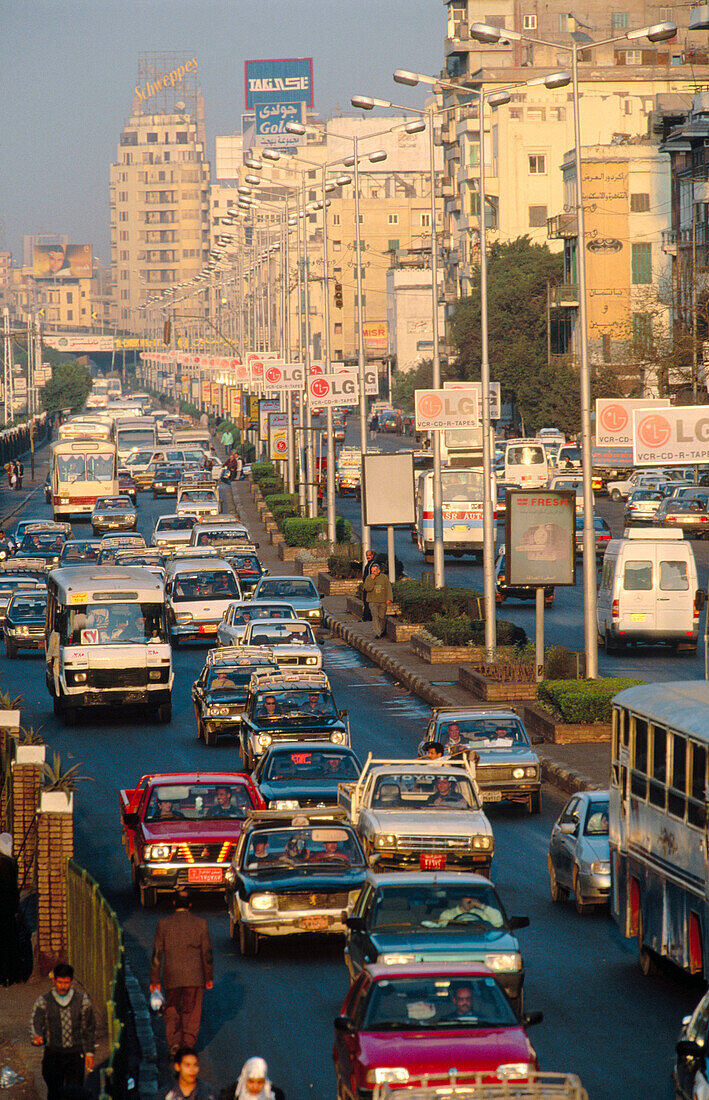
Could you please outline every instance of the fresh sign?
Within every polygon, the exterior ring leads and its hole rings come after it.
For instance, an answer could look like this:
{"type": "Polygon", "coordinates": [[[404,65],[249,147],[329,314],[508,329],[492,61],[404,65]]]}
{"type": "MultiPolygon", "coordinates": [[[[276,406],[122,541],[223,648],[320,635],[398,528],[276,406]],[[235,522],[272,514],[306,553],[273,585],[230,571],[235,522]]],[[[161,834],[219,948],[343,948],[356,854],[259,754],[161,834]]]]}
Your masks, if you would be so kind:
{"type": "Polygon", "coordinates": [[[479,419],[478,406],[478,393],[472,385],[454,389],[415,390],[415,425],[417,430],[438,430],[462,428],[469,428],[475,425],[479,419]]]}
{"type": "Polygon", "coordinates": [[[635,409],[654,409],[669,407],[669,399],[596,399],[596,446],[631,446],[633,431],[633,413],[635,409]]]}
{"type": "Polygon", "coordinates": [[[637,466],[658,465],[693,464],[706,463],[709,459],[709,409],[705,406],[689,406],[634,410],[633,415],[633,462],[637,466]]]}

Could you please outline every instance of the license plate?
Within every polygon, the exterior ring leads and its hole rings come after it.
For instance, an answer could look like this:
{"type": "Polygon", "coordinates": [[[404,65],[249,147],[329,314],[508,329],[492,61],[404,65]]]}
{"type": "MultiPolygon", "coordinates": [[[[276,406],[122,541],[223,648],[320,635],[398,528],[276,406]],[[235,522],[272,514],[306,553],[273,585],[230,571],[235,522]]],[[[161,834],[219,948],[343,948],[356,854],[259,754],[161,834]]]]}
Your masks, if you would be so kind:
{"type": "Polygon", "coordinates": [[[447,858],[445,854],[436,854],[422,853],[420,856],[420,869],[423,871],[445,871],[447,858]]]}
{"type": "Polygon", "coordinates": [[[310,931],[319,931],[326,930],[329,924],[327,916],[304,917],[301,923],[303,928],[310,931]]]}
{"type": "Polygon", "coordinates": [[[630,619],[632,623],[644,623],[646,620],[646,614],[642,613],[631,613],[630,619]]]}
{"type": "Polygon", "coordinates": [[[166,492],[171,493],[175,493],[176,491],[175,487],[173,486],[167,486],[166,488],[166,492]]]}
{"type": "Polygon", "coordinates": [[[193,884],[221,884],[223,879],[223,872],[221,868],[217,867],[188,867],[188,883],[193,884]]]}
{"type": "Polygon", "coordinates": [[[204,624],[199,626],[198,631],[200,633],[216,633],[217,629],[217,624],[204,624]]]}
{"type": "Polygon", "coordinates": [[[483,790],[482,795],[483,801],[488,802],[498,802],[502,800],[502,795],[500,791],[489,791],[483,790]]]}

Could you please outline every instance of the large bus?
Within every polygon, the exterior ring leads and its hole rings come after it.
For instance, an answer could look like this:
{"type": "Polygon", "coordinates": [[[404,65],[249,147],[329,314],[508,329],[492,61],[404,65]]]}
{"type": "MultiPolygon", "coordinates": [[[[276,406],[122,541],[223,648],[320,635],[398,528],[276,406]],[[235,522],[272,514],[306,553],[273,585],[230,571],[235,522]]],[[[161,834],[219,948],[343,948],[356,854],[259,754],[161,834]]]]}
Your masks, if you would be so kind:
{"type": "Polygon", "coordinates": [[[109,378],[107,381],[107,389],[109,400],[113,400],[122,396],[122,387],[120,379],[116,378],[109,378]]]}
{"type": "Polygon", "coordinates": [[[87,399],[86,404],[86,409],[94,409],[105,408],[108,402],[108,382],[104,379],[94,379],[91,391],[87,399]]]}
{"type": "Polygon", "coordinates": [[[505,454],[504,480],[507,486],[533,489],[546,487],[549,475],[549,467],[548,456],[543,443],[538,439],[512,439],[507,442],[505,454]]]}
{"type": "Polygon", "coordinates": [[[163,581],[145,567],[97,566],[92,568],[72,567],[54,570],[48,579],[46,683],[57,713],[70,723],[80,709],[97,706],[136,705],[155,709],[159,722],[170,722],[173,677],[163,581]]]}
{"type": "Polygon", "coordinates": [[[659,957],[667,958],[687,972],[709,978],[709,863],[707,801],[709,733],[709,683],[701,680],[650,684],[632,687],[618,693],[613,699],[609,830],[611,869],[611,912],[623,936],[636,938],[641,969],[648,975],[654,971],[659,957]]]}
{"type": "Polygon", "coordinates": [[[155,420],[151,417],[127,417],[116,420],[116,441],[119,463],[123,463],[132,452],[157,447],[157,430],[155,420]]]}
{"type": "Polygon", "coordinates": [[[72,516],[90,516],[98,497],[117,495],[119,486],[118,479],[116,445],[109,441],[82,439],[60,441],[54,444],[52,450],[51,477],[51,497],[54,519],[68,519],[72,516]]]}
{"type": "Polygon", "coordinates": [[[59,426],[58,433],[58,440],[77,439],[93,439],[107,441],[111,441],[113,437],[113,423],[109,418],[101,419],[88,416],[80,416],[66,421],[59,426]]]}
{"type": "MultiPolygon", "coordinates": [[[[455,467],[442,469],[442,482],[443,540],[444,551],[459,557],[465,554],[481,554],[483,542],[483,473],[481,468],[468,469],[455,467]]],[[[433,471],[429,470],[418,475],[416,493],[416,533],[418,546],[426,562],[433,562],[434,534],[433,489],[433,471]]],[[[496,500],[496,492],[493,488],[492,500],[496,500]]]]}

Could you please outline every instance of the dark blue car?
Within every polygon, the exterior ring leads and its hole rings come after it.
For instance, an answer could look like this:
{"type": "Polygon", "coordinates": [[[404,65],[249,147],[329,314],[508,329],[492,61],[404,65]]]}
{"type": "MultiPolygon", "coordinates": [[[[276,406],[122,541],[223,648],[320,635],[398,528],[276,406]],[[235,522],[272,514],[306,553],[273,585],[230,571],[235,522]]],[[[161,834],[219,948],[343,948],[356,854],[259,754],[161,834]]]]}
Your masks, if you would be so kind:
{"type": "Polygon", "coordinates": [[[338,803],[338,783],[356,781],[363,769],[352,748],[319,741],[273,744],[264,754],[252,776],[268,808],[291,810],[301,807],[334,806],[338,803]]]}

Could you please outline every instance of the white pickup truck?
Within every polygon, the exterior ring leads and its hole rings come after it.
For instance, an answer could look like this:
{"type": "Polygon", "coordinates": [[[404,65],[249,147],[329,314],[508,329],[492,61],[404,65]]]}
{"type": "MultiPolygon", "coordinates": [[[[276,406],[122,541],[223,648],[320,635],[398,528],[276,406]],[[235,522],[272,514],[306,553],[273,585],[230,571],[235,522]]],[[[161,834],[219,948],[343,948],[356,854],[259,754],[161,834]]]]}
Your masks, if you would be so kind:
{"type": "Polygon", "coordinates": [[[373,759],[370,755],[357,782],[339,784],[338,803],[343,806],[360,837],[369,862],[379,868],[415,867],[425,870],[463,869],[476,871],[489,877],[494,847],[492,828],[482,808],[482,800],[475,776],[474,766],[466,759],[433,761],[373,759]]]}

